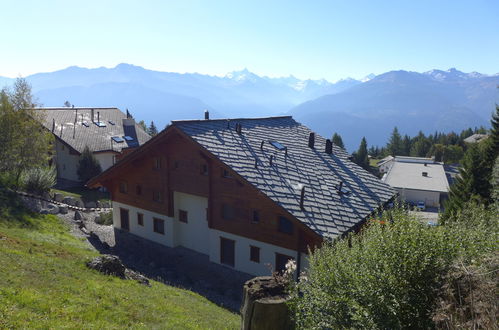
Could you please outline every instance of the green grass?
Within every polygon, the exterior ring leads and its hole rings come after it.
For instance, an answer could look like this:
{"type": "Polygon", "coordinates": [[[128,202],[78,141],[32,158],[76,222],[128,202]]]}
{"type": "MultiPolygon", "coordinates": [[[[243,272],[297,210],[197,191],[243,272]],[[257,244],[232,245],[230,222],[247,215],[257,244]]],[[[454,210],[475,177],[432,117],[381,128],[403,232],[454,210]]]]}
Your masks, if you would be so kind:
{"type": "Polygon", "coordinates": [[[94,201],[101,201],[101,202],[105,201],[109,202],[110,198],[109,193],[105,193],[97,190],[93,190],[87,189],[83,187],[77,187],[73,188],[68,188],[67,190],[51,189],[51,193],[61,193],[62,195],[67,196],[78,198],[85,202],[94,201]]]}
{"type": "Polygon", "coordinates": [[[381,159],[370,158],[369,161],[369,165],[372,167],[377,167],[377,165],[380,160],[381,159]]]}
{"type": "Polygon", "coordinates": [[[85,262],[98,254],[81,241],[68,234],[68,228],[55,216],[45,216],[30,214],[23,210],[13,196],[0,192],[0,328],[87,328],[91,329],[152,328],[161,328],[222,329],[239,327],[239,316],[217,306],[206,299],[192,292],[151,281],[152,287],[147,287],[132,281],[104,275],[86,268],[85,262]]]}

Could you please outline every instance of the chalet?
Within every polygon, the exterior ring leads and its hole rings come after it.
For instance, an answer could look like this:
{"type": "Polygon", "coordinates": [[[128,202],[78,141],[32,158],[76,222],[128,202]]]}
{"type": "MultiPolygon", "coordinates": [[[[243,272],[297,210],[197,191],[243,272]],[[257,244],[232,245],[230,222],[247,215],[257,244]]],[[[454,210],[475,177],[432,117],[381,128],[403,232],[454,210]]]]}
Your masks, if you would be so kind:
{"type": "Polygon", "coordinates": [[[135,148],[149,140],[150,136],[131,118],[116,108],[74,108],[65,107],[61,108],[37,108],[44,111],[44,127],[52,132],[55,138],[54,159],[57,170],[58,180],[78,183],[77,168],[79,157],[87,145],[105,171],[114,164],[116,156],[121,154],[122,150],[130,148],[135,148]]]}
{"type": "Polygon", "coordinates": [[[396,156],[392,161],[392,165],[389,167],[388,172],[384,175],[382,180],[394,188],[398,193],[401,200],[413,203],[424,202],[426,206],[435,207],[440,207],[443,200],[447,198],[449,187],[446,173],[443,164],[431,158],[396,156]]]}
{"type": "Polygon", "coordinates": [[[269,274],[268,264],[281,270],[288,259],[295,259],[300,270],[305,267],[307,249],[318,246],[325,240],[333,239],[358,228],[375,211],[394,197],[394,190],[377,178],[350,161],[349,156],[343,149],[311,131],[288,116],[251,119],[173,121],[169,127],[86,184],[91,187],[105,186],[112,194],[114,223],[118,233],[123,230],[170,247],[182,246],[209,256],[210,260],[250,274],[259,275],[269,274]]]}

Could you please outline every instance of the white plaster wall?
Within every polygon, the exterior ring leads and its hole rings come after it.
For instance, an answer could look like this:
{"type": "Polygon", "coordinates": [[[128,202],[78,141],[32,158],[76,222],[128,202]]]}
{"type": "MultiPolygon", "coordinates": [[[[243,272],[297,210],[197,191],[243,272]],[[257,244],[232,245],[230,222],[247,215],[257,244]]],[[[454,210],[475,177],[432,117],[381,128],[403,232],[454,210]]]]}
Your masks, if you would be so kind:
{"type": "Polygon", "coordinates": [[[129,211],[130,233],[132,233],[143,238],[165,245],[169,247],[174,247],[173,240],[174,242],[174,232],[173,225],[174,219],[161,214],[114,201],[113,202],[113,224],[115,228],[121,228],[120,221],[120,208],[128,209],[129,211]],[[163,219],[165,222],[165,233],[164,235],[154,232],[153,227],[153,218],[163,219]],[[137,216],[138,213],[143,213],[144,226],[138,225],[137,216]]]}
{"type": "Polygon", "coordinates": [[[113,165],[113,156],[116,154],[114,153],[94,153],[95,158],[97,159],[101,167],[102,171],[106,170],[107,169],[113,165]]]}
{"type": "MultiPolygon", "coordinates": [[[[220,264],[220,237],[230,239],[235,241],[235,262],[234,269],[257,276],[270,275],[270,270],[267,264],[272,265],[272,269],[275,269],[275,265],[276,253],[278,253],[290,256],[297,260],[297,251],[292,250],[273,245],[250,239],[240,236],[212,229],[210,232],[210,261],[220,264]],[[260,262],[257,263],[250,260],[250,246],[260,247],[260,262]]],[[[302,253],[301,258],[301,271],[308,267],[307,255],[302,253]]]]}
{"type": "Polygon", "coordinates": [[[56,153],[55,160],[57,168],[58,173],[58,177],[65,179],[76,181],[80,181],[77,174],[77,168],[79,159],[79,155],[70,155],[69,148],[62,143],[56,139],[55,142],[55,149],[56,153]]]}
{"type": "Polygon", "coordinates": [[[210,247],[209,240],[210,238],[206,210],[208,206],[208,202],[207,198],[185,193],[174,192],[174,231],[177,235],[174,236],[174,244],[182,246],[204,254],[209,254],[208,252],[210,247]],[[188,215],[188,222],[186,223],[179,221],[179,209],[187,211],[188,215]]]}
{"type": "Polygon", "coordinates": [[[416,203],[419,201],[425,201],[426,206],[433,207],[439,207],[440,192],[427,191],[396,188],[400,195],[400,199],[403,201],[408,201],[416,203]]]}

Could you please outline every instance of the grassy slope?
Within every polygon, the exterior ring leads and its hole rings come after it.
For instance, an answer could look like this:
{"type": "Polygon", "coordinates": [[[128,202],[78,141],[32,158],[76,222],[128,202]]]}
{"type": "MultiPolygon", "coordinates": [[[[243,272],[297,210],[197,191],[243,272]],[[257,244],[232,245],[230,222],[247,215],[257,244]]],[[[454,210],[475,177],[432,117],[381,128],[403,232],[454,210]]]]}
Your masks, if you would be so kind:
{"type": "Polygon", "coordinates": [[[135,282],[104,275],[86,268],[85,261],[96,255],[86,244],[70,235],[65,225],[54,216],[44,216],[29,214],[19,207],[12,198],[0,193],[0,328],[116,328],[214,328],[219,329],[239,327],[239,317],[215,305],[204,298],[189,291],[176,288],[152,281],[152,287],[146,287],[135,282]]]}

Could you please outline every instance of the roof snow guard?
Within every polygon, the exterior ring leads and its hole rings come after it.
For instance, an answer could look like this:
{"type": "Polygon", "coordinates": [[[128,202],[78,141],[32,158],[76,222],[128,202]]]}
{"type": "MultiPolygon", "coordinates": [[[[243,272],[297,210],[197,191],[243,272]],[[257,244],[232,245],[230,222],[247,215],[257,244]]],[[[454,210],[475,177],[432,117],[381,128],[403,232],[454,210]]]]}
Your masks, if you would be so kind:
{"type": "Polygon", "coordinates": [[[313,230],[324,237],[334,238],[350,230],[363,221],[378,207],[392,198],[395,193],[391,187],[349,160],[349,155],[341,148],[335,145],[330,146],[325,139],[317,134],[310,135],[311,131],[288,116],[253,119],[231,119],[244,127],[244,134],[239,134],[233,129],[227,127],[227,120],[209,120],[173,121],[172,125],[188,135],[246,180],[313,230]],[[271,143],[265,145],[262,141],[286,141],[286,153],[279,150],[279,146],[271,143]],[[308,142],[313,138],[313,148],[308,142]]]}

